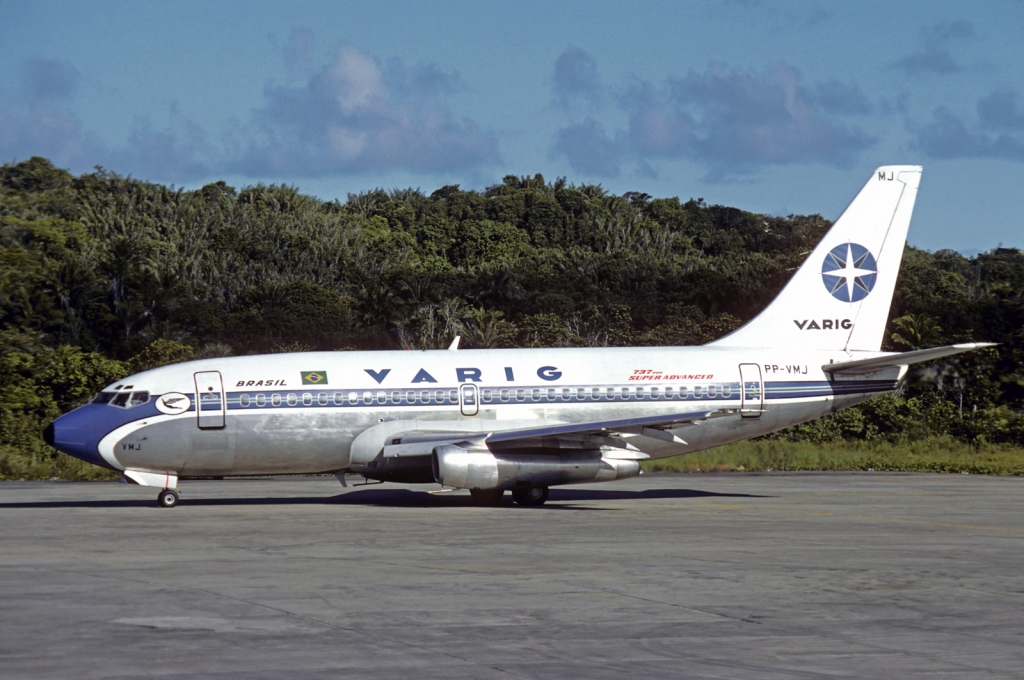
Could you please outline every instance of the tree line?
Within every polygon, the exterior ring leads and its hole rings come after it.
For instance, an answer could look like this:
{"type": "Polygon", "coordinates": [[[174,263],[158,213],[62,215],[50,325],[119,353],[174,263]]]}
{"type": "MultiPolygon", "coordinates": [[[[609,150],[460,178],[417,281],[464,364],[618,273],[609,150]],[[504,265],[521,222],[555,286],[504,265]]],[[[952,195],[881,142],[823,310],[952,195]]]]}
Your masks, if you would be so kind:
{"type": "MultiPolygon", "coordinates": [[[[127,372],[192,358],[286,351],[446,347],[457,333],[466,347],[689,345],[710,341],[738,327],[767,305],[831,225],[819,215],[766,216],[695,199],[655,198],[639,191],[614,196],[599,186],[512,175],[480,192],[449,185],[427,194],[417,189],[369,190],[340,201],[320,201],[291,186],[258,184],[237,190],[220,181],[190,192],[102,170],[76,176],[39,157],[0,166],[0,476],[22,476],[57,464],[38,434],[44,423],[127,372]]],[[[972,340],[1000,342],[994,349],[947,359],[916,370],[899,397],[884,399],[775,436],[814,440],[948,436],[967,441],[1024,443],[1024,300],[1024,253],[1002,247],[969,259],[953,251],[929,252],[908,247],[902,264],[885,349],[902,350],[972,340]]]]}

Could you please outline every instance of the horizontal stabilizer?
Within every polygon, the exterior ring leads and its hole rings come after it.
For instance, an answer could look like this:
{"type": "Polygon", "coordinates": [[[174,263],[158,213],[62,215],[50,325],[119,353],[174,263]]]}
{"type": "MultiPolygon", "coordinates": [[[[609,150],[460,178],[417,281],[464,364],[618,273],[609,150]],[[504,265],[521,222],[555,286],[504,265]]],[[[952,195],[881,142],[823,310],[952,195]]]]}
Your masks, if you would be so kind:
{"type": "Polygon", "coordinates": [[[965,352],[992,346],[997,343],[979,342],[981,343],[964,343],[946,346],[900,353],[866,359],[822,365],[822,369],[826,372],[833,374],[864,374],[932,360],[965,352]]]}

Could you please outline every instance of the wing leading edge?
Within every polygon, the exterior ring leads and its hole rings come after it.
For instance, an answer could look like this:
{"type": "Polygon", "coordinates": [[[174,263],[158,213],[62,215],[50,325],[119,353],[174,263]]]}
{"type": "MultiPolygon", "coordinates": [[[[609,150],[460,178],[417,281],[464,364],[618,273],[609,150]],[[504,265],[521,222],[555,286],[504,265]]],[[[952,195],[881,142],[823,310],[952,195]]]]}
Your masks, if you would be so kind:
{"type": "Polygon", "coordinates": [[[393,444],[384,446],[383,454],[385,458],[427,455],[437,446],[464,442],[495,449],[525,448],[540,449],[573,449],[606,447],[613,450],[606,453],[605,457],[629,459],[642,459],[648,457],[627,441],[632,436],[644,436],[683,445],[687,443],[669,430],[698,424],[709,419],[739,415],[738,409],[720,409],[575,423],[550,423],[534,427],[526,427],[490,432],[425,432],[417,428],[423,423],[409,422],[409,431],[394,433],[393,444]]]}

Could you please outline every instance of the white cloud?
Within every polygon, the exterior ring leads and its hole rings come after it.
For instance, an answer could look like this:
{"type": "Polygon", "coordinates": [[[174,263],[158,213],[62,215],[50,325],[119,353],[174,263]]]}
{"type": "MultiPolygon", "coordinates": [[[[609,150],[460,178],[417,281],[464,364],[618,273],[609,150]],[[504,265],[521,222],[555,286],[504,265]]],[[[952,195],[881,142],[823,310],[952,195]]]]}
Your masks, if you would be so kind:
{"type": "Polygon", "coordinates": [[[958,71],[960,66],[951,54],[950,46],[954,41],[974,37],[974,28],[970,22],[959,20],[951,22],[940,22],[924,29],[922,33],[923,44],[922,49],[899,60],[893,66],[910,74],[930,73],[944,75],[958,71]]]}
{"type": "Polygon", "coordinates": [[[377,59],[349,44],[338,49],[329,62],[311,70],[313,38],[310,32],[295,30],[283,51],[289,75],[300,79],[298,85],[268,86],[265,91],[266,105],[252,112],[251,122],[238,124],[232,147],[210,143],[211,135],[201,126],[183,117],[172,104],[165,122],[157,125],[149,116],[135,119],[124,147],[112,147],[84,131],[71,101],[81,79],[78,70],[67,61],[34,59],[23,62],[20,95],[0,102],[0,158],[7,161],[42,155],[78,173],[99,165],[147,180],[183,182],[206,179],[213,173],[234,172],[253,177],[314,177],[370,171],[405,169],[415,172],[461,171],[498,162],[497,138],[468,118],[459,118],[442,104],[441,98],[465,88],[458,74],[444,72],[435,64],[406,67],[396,59],[383,66],[377,59]]]}
{"type": "Polygon", "coordinates": [[[1015,94],[1004,91],[997,91],[978,101],[978,124],[967,122],[945,107],[935,110],[930,121],[926,124],[912,129],[915,135],[913,146],[931,157],[941,159],[964,158],[988,158],[1024,162],[1024,111],[1017,107],[1015,94]]]}
{"type": "Polygon", "coordinates": [[[766,166],[816,162],[845,168],[875,140],[846,118],[870,111],[870,105],[858,88],[833,81],[805,86],[797,69],[780,63],[764,72],[714,63],[702,72],[692,70],[683,77],[672,78],[660,84],[640,80],[618,97],[618,108],[628,114],[628,127],[608,136],[594,120],[562,129],[553,150],[565,156],[576,170],[603,176],[615,176],[623,162],[633,162],[643,169],[653,159],[689,159],[705,165],[711,180],[752,173],[766,166]],[[587,148],[576,148],[572,144],[591,145],[587,148]]]}
{"type": "Polygon", "coordinates": [[[584,50],[571,46],[557,58],[554,67],[553,82],[555,93],[555,102],[564,108],[569,106],[577,99],[583,99],[593,105],[599,105],[603,97],[601,80],[596,61],[584,50]]]}
{"type": "Polygon", "coordinates": [[[266,175],[318,176],[390,169],[404,169],[424,172],[464,170],[498,161],[497,139],[468,118],[458,119],[438,102],[441,95],[461,88],[459,76],[443,73],[436,65],[405,68],[397,61],[390,62],[386,71],[375,58],[348,44],[337,50],[330,62],[299,87],[270,87],[266,91],[267,106],[253,113],[260,134],[239,157],[229,164],[232,170],[253,176],[266,175]]]}

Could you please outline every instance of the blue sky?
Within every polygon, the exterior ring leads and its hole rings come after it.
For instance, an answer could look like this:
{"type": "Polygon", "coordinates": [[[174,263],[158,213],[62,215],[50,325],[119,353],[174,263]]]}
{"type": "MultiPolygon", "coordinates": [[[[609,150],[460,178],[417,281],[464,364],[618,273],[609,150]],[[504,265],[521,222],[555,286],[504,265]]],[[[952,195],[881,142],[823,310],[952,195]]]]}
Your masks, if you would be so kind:
{"type": "Polygon", "coordinates": [[[237,187],[258,183],[288,183],[326,200],[377,187],[418,187],[428,193],[448,183],[479,190],[509,174],[567,178],[572,184],[599,183],[612,192],[641,191],[659,197],[697,198],[767,214],[816,213],[835,219],[877,165],[912,162],[926,166],[909,243],[932,250],[947,248],[973,253],[1001,245],[1024,248],[1024,2],[1016,0],[839,3],[806,1],[600,2],[198,2],[32,2],[0,0],[0,162],[42,155],[78,174],[99,165],[124,175],[191,188],[222,179],[237,187]]]}

